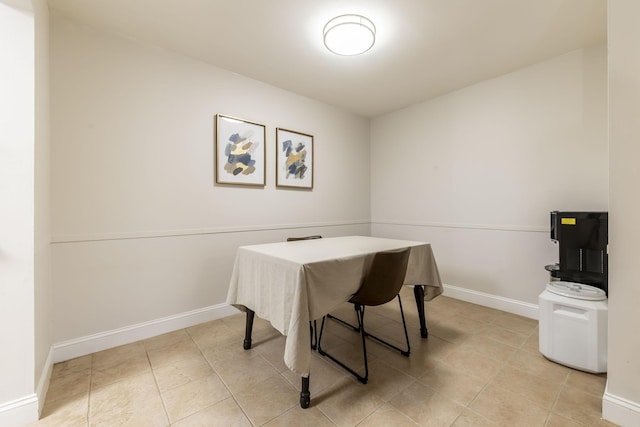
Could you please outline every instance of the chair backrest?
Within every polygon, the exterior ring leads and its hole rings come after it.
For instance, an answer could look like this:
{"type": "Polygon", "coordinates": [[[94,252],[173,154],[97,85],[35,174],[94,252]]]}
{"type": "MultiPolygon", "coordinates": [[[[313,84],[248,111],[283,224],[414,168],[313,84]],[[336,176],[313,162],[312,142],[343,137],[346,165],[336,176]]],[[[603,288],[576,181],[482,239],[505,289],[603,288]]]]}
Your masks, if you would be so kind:
{"type": "Polygon", "coordinates": [[[410,248],[400,250],[379,252],[375,254],[372,262],[366,273],[359,291],[348,301],[368,306],[372,306],[384,304],[390,301],[396,297],[403,286],[410,252],[410,248]]]}
{"type": "Polygon", "coordinates": [[[287,238],[287,242],[293,241],[306,240],[319,239],[323,237],[320,235],[310,235],[312,236],[296,237],[291,237],[287,238]]]}

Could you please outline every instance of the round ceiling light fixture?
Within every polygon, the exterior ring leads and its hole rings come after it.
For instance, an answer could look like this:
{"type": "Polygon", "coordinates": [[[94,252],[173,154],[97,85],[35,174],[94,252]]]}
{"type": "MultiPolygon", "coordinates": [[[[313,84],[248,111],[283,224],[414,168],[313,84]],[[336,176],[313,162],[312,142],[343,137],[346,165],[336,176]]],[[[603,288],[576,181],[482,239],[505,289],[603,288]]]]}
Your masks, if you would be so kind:
{"type": "Polygon", "coordinates": [[[344,14],[336,17],[330,20],[325,26],[323,30],[324,43],[328,50],[336,54],[346,56],[352,56],[361,54],[369,50],[375,43],[376,28],[372,21],[365,17],[360,15],[350,14],[344,14]]]}

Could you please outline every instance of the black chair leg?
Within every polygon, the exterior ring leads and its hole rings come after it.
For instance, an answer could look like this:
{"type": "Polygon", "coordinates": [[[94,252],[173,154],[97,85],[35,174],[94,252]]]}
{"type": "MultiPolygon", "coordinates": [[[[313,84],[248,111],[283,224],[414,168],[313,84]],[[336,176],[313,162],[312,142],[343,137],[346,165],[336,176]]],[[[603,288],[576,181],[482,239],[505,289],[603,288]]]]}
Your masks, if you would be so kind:
{"type": "Polygon", "coordinates": [[[321,344],[325,323],[326,316],[323,318],[319,335],[317,349],[320,355],[327,357],[355,376],[361,383],[366,384],[368,380],[368,365],[366,349],[366,333],[363,326],[364,316],[364,308],[356,303],[356,311],[358,319],[359,331],[361,332],[361,336],[363,348],[363,353],[365,372],[364,376],[359,375],[356,371],[322,349],[321,344]]]}
{"type": "Polygon", "coordinates": [[[318,321],[314,320],[309,322],[310,330],[311,349],[316,351],[317,347],[318,340],[317,327],[317,322],[318,321]]]}
{"type": "Polygon", "coordinates": [[[397,296],[400,308],[401,315],[403,323],[404,332],[407,346],[406,351],[378,337],[368,333],[365,333],[365,335],[395,350],[400,352],[404,356],[410,356],[410,344],[407,330],[406,323],[403,311],[403,308],[400,295],[397,296]]]}
{"type": "Polygon", "coordinates": [[[327,314],[327,317],[336,321],[340,323],[345,326],[350,328],[357,332],[361,331],[360,330],[359,327],[353,325],[348,322],[345,321],[330,314],[327,314]]]}
{"type": "Polygon", "coordinates": [[[357,309],[356,311],[358,315],[358,323],[361,334],[363,353],[364,365],[365,369],[365,373],[364,378],[356,374],[357,379],[364,384],[366,384],[368,380],[368,362],[366,346],[366,338],[367,334],[364,327],[364,306],[356,304],[357,309]]]}
{"type": "MultiPolygon", "coordinates": [[[[406,350],[400,348],[378,337],[367,332],[364,326],[364,318],[365,306],[358,304],[354,304],[354,308],[356,312],[358,323],[357,329],[360,333],[362,342],[365,375],[361,376],[354,370],[322,349],[321,342],[325,324],[325,319],[330,316],[323,317],[319,337],[317,343],[317,349],[320,354],[327,357],[355,376],[361,383],[366,384],[368,380],[368,361],[366,347],[366,338],[369,337],[399,352],[407,358],[410,354],[410,343],[400,295],[398,295],[398,300],[403,324],[403,328],[407,346],[406,350]]],[[[346,324],[356,330],[356,328],[340,319],[334,318],[334,319],[346,324]]]]}

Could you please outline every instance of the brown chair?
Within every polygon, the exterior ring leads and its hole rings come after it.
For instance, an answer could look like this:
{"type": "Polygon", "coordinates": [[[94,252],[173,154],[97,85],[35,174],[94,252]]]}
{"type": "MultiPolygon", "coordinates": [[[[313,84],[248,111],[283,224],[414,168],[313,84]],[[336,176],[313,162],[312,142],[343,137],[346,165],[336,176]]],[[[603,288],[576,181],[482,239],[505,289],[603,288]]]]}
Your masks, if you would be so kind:
{"type": "Polygon", "coordinates": [[[410,247],[402,250],[380,252],[376,253],[359,289],[348,301],[354,305],[358,322],[357,330],[361,333],[365,374],[361,376],[357,372],[322,349],[321,344],[325,321],[327,316],[323,317],[317,347],[319,353],[329,358],[351,373],[362,383],[366,384],[368,380],[368,367],[366,347],[366,337],[372,338],[398,351],[405,356],[410,356],[410,345],[401,300],[399,293],[404,283],[410,251],[410,247]],[[384,304],[398,297],[407,346],[406,351],[367,332],[364,323],[365,306],[375,306],[384,304]]]}
{"type": "MultiPolygon", "coordinates": [[[[318,339],[317,328],[317,322],[317,320],[310,321],[310,326],[311,348],[316,351],[318,339]]],[[[320,239],[323,237],[320,235],[310,235],[312,236],[294,237],[290,237],[285,240],[288,242],[304,240],[309,240],[320,239]]]]}

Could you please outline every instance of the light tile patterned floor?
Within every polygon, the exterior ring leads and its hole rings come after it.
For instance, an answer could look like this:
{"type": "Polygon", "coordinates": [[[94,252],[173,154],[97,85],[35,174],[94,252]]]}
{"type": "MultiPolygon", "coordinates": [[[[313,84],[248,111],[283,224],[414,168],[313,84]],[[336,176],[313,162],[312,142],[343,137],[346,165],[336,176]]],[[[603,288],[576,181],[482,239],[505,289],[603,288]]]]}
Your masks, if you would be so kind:
{"type": "MultiPolygon", "coordinates": [[[[407,287],[402,294],[410,330],[411,356],[407,358],[369,340],[370,378],[368,385],[362,385],[340,368],[313,352],[311,373],[311,407],[303,411],[299,406],[300,378],[289,371],[283,363],[284,338],[265,321],[255,320],[252,350],[243,351],[244,315],[240,314],[57,364],[54,368],[42,419],[32,426],[260,426],[457,426],[544,426],[548,427],[613,426],[601,418],[601,402],[606,376],[583,373],[548,361],[539,354],[537,321],[441,296],[427,303],[429,339],[420,339],[416,309],[411,289],[407,287]]],[[[359,335],[332,321],[327,327],[324,347],[352,363],[360,363],[359,335]]],[[[403,337],[396,302],[382,307],[367,309],[366,320],[368,328],[387,337],[403,337]]],[[[352,317],[352,308],[347,304],[339,310],[343,317],[352,317]]]]}

